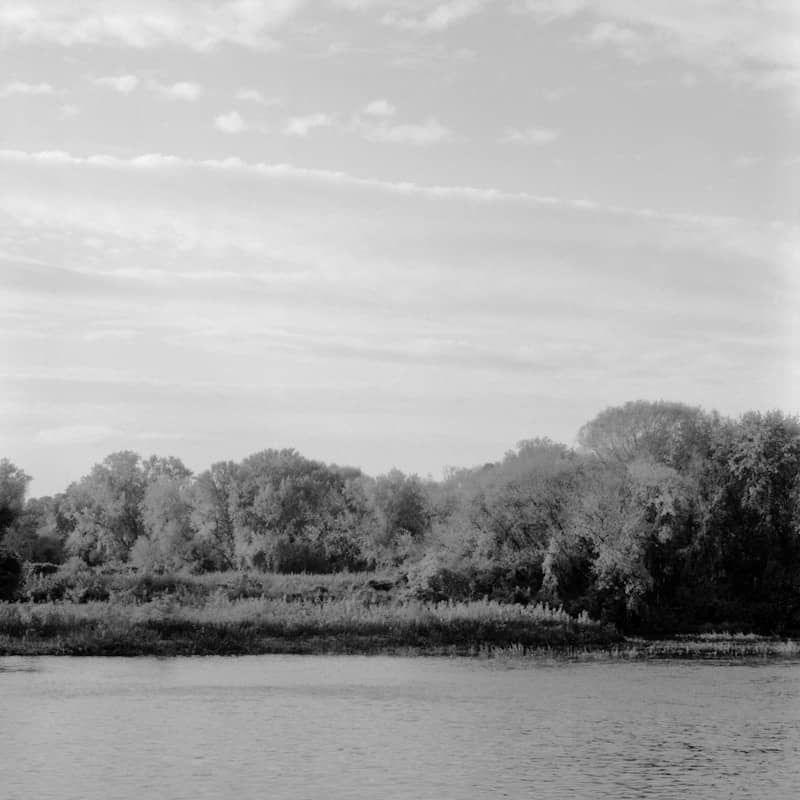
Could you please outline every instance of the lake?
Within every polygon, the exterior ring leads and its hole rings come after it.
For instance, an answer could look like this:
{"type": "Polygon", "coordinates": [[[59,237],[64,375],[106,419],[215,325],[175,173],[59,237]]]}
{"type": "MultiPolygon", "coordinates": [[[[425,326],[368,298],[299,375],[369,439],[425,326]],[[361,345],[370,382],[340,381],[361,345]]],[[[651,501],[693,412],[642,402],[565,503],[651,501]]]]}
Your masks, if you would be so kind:
{"type": "Polygon", "coordinates": [[[517,659],[505,660],[389,657],[257,656],[159,659],[0,658],[0,795],[6,800],[131,800],[143,798],[333,798],[376,799],[503,798],[796,798],[800,787],[800,661],[732,663],[679,661],[578,663],[517,659]]]}

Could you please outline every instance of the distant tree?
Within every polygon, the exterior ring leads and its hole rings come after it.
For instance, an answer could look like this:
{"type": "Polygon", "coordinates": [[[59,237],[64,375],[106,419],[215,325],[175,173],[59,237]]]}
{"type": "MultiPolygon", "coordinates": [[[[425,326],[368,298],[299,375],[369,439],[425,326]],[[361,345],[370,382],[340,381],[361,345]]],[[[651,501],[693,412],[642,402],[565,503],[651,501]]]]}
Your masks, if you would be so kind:
{"type": "Polygon", "coordinates": [[[374,487],[374,501],[383,523],[385,539],[388,543],[404,533],[415,539],[421,539],[430,525],[430,510],[425,486],[417,475],[408,476],[395,468],[388,473],[377,478],[374,487]]]}
{"type": "Polygon", "coordinates": [[[64,546],[68,530],[67,522],[61,512],[60,504],[63,496],[28,499],[22,512],[6,534],[6,548],[24,562],[39,562],[62,563],[65,557],[64,546]]]}
{"type": "Polygon", "coordinates": [[[230,569],[236,565],[234,512],[238,507],[238,467],[233,461],[214,463],[211,468],[199,474],[190,489],[191,517],[191,524],[195,534],[194,546],[196,557],[204,569],[230,569]]]}
{"type": "Polygon", "coordinates": [[[7,459],[0,459],[0,544],[2,544],[3,537],[23,512],[25,503],[25,494],[31,477],[7,459]]]}
{"type": "Polygon", "coordinates": [[[153,455],[142,462],[142,469],[145,481],[148,484],[164,477],[176,480],[182,480],[190,478],[192,473],[183,463],[179,458],[173,456],[163,457],[153,455]]]}
{"type": "Polygon", "coordinates": [[[594,576],[593,598],[598,605],[591,610],[625,626],[650,622],[662,606],[669,605],[676,578],[680,576],[685,551],[689,544],[696,511],[696,488],[691,480],[670,467],[640,458],[627,464],[604,464],[600,462],[586,469],[583,483],[572,506],[565,542],[572,544],[573,551],[591,559],[591,571],[594,576]]]}
{"type": "Polygon", "coordinates": [[[7,459],[1,459],[0,464],[0,600],[13,598],[21,579],[21,564],[19,556],[8,548],[8,540],[24,510],[25,492],[31,478],[7,459]]]}
{"type": "Polygon", "coordinates": [[[341,521],[349,513],[345,493],[347,481],[360,475],[359,470],[326,465],[303,457],[293,449],[262,451],[246,458],[237,468],[235,484],[228,506],[233,524],[234,549],[236,562],[243,565],[279,571],[326,570],[332,567],[326,560],[334,537],[340,542],[336,549],[341,554],[341,521]]]}
{"type": "Polygon", "coordinates": [[[601,460],[625,463],[642,458],[667,465],[682,471],[688,468],[693,460],[707,458],[713,429],[718,420],[717,416],[707,414],[701,409],[674,402],[650,402],[640,400],[604,410],[579,430],[578,439],[581,446],[597,455],[601,460]]]}
{"type": "Polygon", "coordinates": [[[140,457],[131,451],[121,451],[110,455],[100,464],[95,465],[90,473],[67,489],[64,504],[64,511],[71,528],[67,543],[68,552],[81,557],[89,563],[102,563],[106,561],[125,561],[135,541],[145,533],[141,510],[147,484],[146,476],[140,457]]]}
{"type": "Polygon", "coordinates": [[[141,506],[142,518],[145,534],[134,546],[137,557],[141,558],[141,553],[146,552],[146,556],[139,565],[167,569],[177,569],[190,563],[192,559],[193,530],[191,524],[192,507],[190,497],[190,485],[188,476],[174,477],[165,473],[154,478],[146,487],[141,506]],[[147,543],[139,543],[143,537],[147,543]]]}
{"type": "Polygon", "coordinates": [[[719,428],[706,477],[707,506],[705,520],[698,537],[698,559],[705,569],[701,576],[712,587],[719,604],[715,614],[728,619],[739,618],[763,630],[800,629],[800,420],[777,411],[765,414],[747,413],[738,421],[730,421],[719,428]]]}

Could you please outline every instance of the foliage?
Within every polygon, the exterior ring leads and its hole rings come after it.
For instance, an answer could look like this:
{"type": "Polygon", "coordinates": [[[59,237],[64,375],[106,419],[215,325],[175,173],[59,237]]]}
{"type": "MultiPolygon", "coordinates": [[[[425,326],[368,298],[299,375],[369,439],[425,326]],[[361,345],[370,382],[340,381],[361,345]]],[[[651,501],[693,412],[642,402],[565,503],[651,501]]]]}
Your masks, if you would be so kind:
{"type": "MultiPolygon", "coordinates": [[[[218,462],[195,477],[177,458],[142,457],[127,451],[112,454],[59,496],[24,501],[29,476],[6,460],[0,461],[0,553],[6,560],[5,596],[23,595],[32,599],[127,597],[140,602],[171,586],[182,602],[199,602],[218,574],[237,575],[212,589],[230,598],[270,596],[278,573],[314,573],[314,586],[323,586],[318,576],[379,570],[391,576],[393,598],[414,602],[493,600],[523,605],[554,604],[574,615],[585,613],[630,632],[691,632],[712,628],[776,634],[800,630],[800,420],[779,412],[749,413],[734,421],[681,403],[637,401],[604,410],[580,429],[578,450],[546,439],[523,440],[500,461],[468,469],[451,469],[440,482],[393,470],[374,479],[355,469],[306,459],[294,450],[264,450],[237,462],[218,462]],[[65,563],[52,575],[30,567],[20,589],[18,564],[65,563]]],[[[352,592],[370,592],[355,579],[352,592]]]]}

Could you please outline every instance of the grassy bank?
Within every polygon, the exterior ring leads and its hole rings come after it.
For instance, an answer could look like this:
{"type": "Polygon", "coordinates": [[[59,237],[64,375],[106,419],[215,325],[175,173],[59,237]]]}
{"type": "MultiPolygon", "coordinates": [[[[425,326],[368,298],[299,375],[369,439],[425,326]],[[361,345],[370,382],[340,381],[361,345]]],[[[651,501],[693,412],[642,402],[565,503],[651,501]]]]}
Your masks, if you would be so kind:
{"type": "Polygon", "coordinates": [[[64,568],[51,575],[28,574],[19,603],[0,603],[0,655],[193,655],[291,653],[384,653],[513,656],[543,654],[589,659],[730,658],[800,656],[800,643],[747,635],[711,634],[660,639],[624,638],[613,627],[547,607],[483,601],[435,603],[420,599],[409,584],[396,576],[372,573],[318,575],[306,574],[280,575],[249,572],[194,574],[145,574],[122,570],[104,571],[64,568]]]}
{"type": "Polygon", "coordinates": [[[485,602],[428,604],[413,602],[395,605],[367,605],[354,600],[332,600],[316,603],[265,599],[229,600],[218,597],[214,602],[194,607],[163,600],[138,604],[95,602],[80,604],[66,602],[1,604],[0,609],[0,655],[185,655],[295,653],[437,653],[470,654],[496,649],[577,651],[589,648],[609,648],[622,640],[614,630],[586,619],[575,619],[556,609],[485,602]]]}

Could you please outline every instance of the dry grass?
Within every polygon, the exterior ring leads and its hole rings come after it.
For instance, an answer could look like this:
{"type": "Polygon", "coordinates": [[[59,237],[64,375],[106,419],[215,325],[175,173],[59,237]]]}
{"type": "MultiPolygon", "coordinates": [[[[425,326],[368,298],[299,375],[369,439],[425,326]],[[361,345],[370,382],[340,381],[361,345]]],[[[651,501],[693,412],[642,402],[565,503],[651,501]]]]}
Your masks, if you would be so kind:
{"type": "Polygon", "coordinates": [[[263,598],[232,601],[219,594],[203,606],[183,606],[170,597],[137,604],[110,602],[71,603],[67,602],[0,604],[0,653],[42,653],[111,655],[297,652],[391,652],[400,651],[474,653],[482,647],[565,648],[612,645],[621,638],[612,630],[584,618],[575,620],[562,611],[540,606],[505,605],[490,601],[428,604],[419,602],[385,605],[366,604],[353,598],[320,602],[279,600],[263,598]]]}

